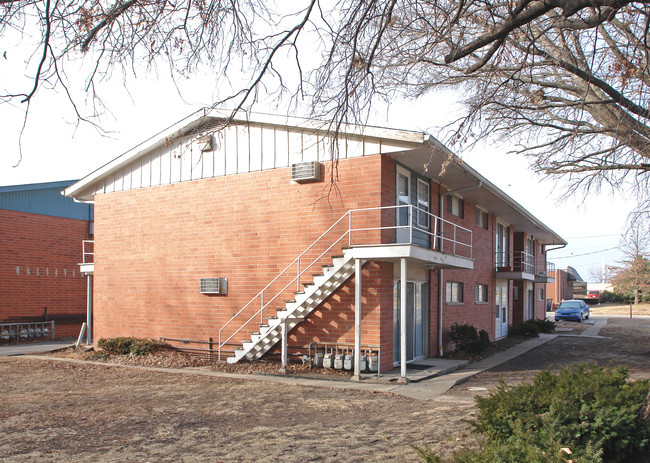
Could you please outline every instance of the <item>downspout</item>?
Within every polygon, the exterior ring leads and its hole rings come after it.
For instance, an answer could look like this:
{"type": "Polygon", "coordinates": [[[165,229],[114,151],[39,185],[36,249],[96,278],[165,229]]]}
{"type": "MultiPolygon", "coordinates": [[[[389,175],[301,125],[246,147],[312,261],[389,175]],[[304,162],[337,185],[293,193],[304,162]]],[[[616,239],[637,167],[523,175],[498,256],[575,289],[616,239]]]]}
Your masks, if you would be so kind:
{"type": "MultiPolygon", "coordinates": [[[[439,357],[444,357],[444,351],[442,342],[443,306],[444,301],[443,296],[444,271],[441,267],[438,271],[438,350],[439,357]]],[[[483,183],[480,179],[477,184],[469,187],[447,191],[440,195],[440,183],[438,187],[439,207],[439,217],[443,220],[444,208],[444,197],[456,193],[464,192],[480,188],[483,183]]],[[[440,235],[442,238],[443,230],[443,222],[441,220],[440,225],[440,235]]],[[[443,251],[444,240],[440,239],[440,251],[443,251]]]]}

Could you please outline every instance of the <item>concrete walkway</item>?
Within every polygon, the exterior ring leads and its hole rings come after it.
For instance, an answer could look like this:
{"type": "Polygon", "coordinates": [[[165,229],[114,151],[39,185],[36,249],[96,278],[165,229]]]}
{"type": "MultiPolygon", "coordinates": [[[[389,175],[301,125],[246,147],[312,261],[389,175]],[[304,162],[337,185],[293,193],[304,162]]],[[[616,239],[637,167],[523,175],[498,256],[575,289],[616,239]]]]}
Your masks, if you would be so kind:
{"type": "MultiPolygon", "coordinates": [[[[470,363],[463,361],[440,358],[429,358],[406,370],[409,383],[398,385],[399,373],[398,369],[383,373],[379,379],[370,375],[363,375],[361,381],[341,380],[335,377],[329,378],[312,378],[296,376],[263,374],[237,374],[211,371],[204,368],[189,368],[177,369],[122,365],[47,356],[29,355],[33,352],[43,352],[57,349],[71,345],[70,341],[6,346],[0,347],[0,355],[24,355],[25,358],[85,364],[94,364],[110,367],[162,372],[172,374],[196,375],[227,378],[241,380],[252,380],[304,386],[392,393],[419,400],[433,400],[442,395],[454,386],[482,372],[500,365],[519,356],[556,338],[559,334],[540,334],[539,338],[529,339],[505,351],[498,353],[478,362],[470,363]]],[[[594,325],[578,336],[587,337],[598,336],[598,330],[608,322],[606,318],[595,320],[594,325]]]]}
{"type": "Polygon", "coordinates": [[[49,352],[75,345],[74,342],[68,340],[66,341],[52,341],[1,345],[0,348],[0,356],[14,356],[34,354],[49,352]]]}

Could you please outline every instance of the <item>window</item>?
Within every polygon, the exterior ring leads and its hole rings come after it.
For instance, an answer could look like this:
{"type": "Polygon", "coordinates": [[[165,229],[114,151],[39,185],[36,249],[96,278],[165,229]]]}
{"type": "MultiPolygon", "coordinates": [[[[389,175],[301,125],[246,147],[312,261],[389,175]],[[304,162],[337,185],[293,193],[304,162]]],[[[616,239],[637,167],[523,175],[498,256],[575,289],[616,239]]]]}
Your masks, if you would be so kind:
{"type": "Polygon", "coordinates": [[[429,184],[422,180],[418,179],[417,186],[417,205],[418,209],[417,216],[417,224],[421,227],[428,229],[429,227],[429,216],[428,214],[430,210],[430,189],[429,184]]]}
{"type": "Polygon", "coordinates": [[[463,303],[463,283],[457,282],[446,282],[446,303],[463,303]]]}
{"type": "Polygon", "coordinates": [[[488,229],[488,213],[485,211],[477,207],[476,210],[476,224],[480,227],[485,228],[483,229],[488,229]]]}
{"type": "Polygon", "coordinates": [[[486,303],[488,302],[487,285],[483,284],[478,284],[475,288],[475,302],[486,303]]]}
{"type": "Polygon", "coordinates": [[[513,300],[518,300],[519,298],[519,293],[518,288],[517,286],[513,286],[513,300]]]}
{"type": "Polygon", "coordinates": [[[447,195],[447,212],[459,217],[464,217],[464,202],[461,198],[451,195],[447,195]]]}
{"type": "Polygon", "coordinates": [[[538,288],[538,301],[543,301],[544,299],[544,291],[541,287],[539,290],[538,288]]]}

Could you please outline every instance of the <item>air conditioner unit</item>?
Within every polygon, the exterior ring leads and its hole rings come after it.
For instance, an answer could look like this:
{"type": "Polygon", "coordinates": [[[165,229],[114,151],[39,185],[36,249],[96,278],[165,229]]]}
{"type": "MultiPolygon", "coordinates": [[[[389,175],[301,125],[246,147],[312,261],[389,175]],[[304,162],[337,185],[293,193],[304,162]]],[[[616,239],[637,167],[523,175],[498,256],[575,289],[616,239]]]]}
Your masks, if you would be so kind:
{"type": "Polygon", "coordinates": [[[318,161],[308,162],[296,163],[291,165],[291,180],[298,182],[316,181],[320,179],[320,165],[318,161]]]}
{"type": "Polygon", "coordinates": [[[200,278],[200,292],[203,294],[227,294],[227,278],[200,278]]]}

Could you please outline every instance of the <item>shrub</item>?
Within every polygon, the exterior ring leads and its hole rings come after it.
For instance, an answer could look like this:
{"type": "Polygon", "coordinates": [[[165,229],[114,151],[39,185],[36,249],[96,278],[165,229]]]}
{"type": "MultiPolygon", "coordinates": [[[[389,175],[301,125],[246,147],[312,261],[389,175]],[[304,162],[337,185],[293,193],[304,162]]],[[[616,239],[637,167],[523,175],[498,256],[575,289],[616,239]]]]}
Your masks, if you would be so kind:
{"type": "Polygon", "coordinates": [[[540,330],[537,324],[534,320],[528,320],[518,325],[509,327],[509,334],[514,336],[535,337],[539,337],[540,330]]]}
{"type": "Polygon", "coordinates": [[[491,343],[489,338],[489,334],[488,332],[484,330],[480,330],[479,333],[479,340],[478,342],[480,350],[482,351],[490,347],[491,343]]]}
{"type": "Polygon", "coordinates": [[[520,324],[509,328],[509,334],[515,336],[534,337],[538,337],[540,332],[547,333],[552,333],[555,328],[555,324],[553,321],[545,320],[528,320],[520,324]]]}
{"type": "Polygon", "coordinates": [[[98,347],[108,354],[113,355],[128,355],[130,354],[138,356],[148,355],[153,352],[169,347],[166,343],[159,341],[153,340],[140,339],[132,337],[117,337],[115,338],[101,338],[98,342],[98,347]]]}
{"type": "Polygon", "coordinates": [[[535,320],[536,323],[539,328],[541,333],[553,333],[556,325],[554,321],[543,319],[538,319],[540,320],[535,320]]]}
{"type": "MultiPolygon", "coordinates": [[[[568,367],[555,374],[547,370],[539,373],[532,383],[509,387],[501,381],[497,390],[488,397],[476,397],[479,413],[476,420],[470,422],[476,431],[482,434],[481,449],[477,451],[462,451],[453,457],[455,463],[523,462],[545,463],[571,461],[579,463],[642,461],[639,457],[647,457],[650,444],[650,420],[644,420],[641,412],[650,384],[648,380],[629,381],[626,368],[621,367],[613,369],[594,366],[577,365],[568,367]],[[570,449],[570,454],[562,449],[570,449]]],[[[429,448],[416,448],[423,461],[437,463],[441,461],[429,448]]]]}
{"type": "MultiPolygon", "coordinates": [[[[477,404],[480,410],[477,418],[471,425],[489,440],[501,443],[510,441],[520,432],[524,436],[543,436],[571,449],[577,457],[592,454],[594,450],[602,449],[605,462],[625,462],[627,457],[650,446],[650,423],[643,422],[639,412],[648,392],[649,380],[628,381],[627,369],[621,367],[614,369],[593,366],[577,365],[568,367],[555,374],[547,370],[539,373],[532,383],[511,387],[501,383],[496,392],[487,397],[477,397],[477,404]]],[[[543,448],[544,441],[533,440],[532,443],[543,448]]]]}
{"type": "Polygon", "coordinates": [[[458,323],[454,323],[451,327],[449,334],[450,338],[456,347],[456,351],[460,351],[469,353],[476,354],[481,352],[490,346],[489,334],[484,330],[478,332],[474,326],[467,324],[459,325],[458,323]]]}
{"type": "Polygon", "coordinates": [[[479,340],[479,336],[475,327],[469,324],[460,325],[455,322],[451,327],[449,334],[449,336],[458,351],[467,351],[469,346],[478,342],[479,340]]]}

